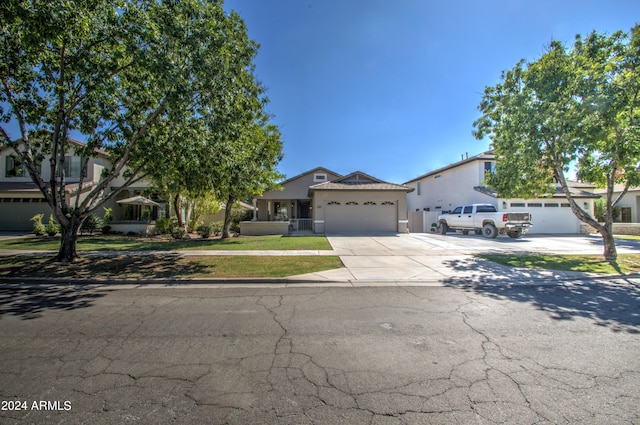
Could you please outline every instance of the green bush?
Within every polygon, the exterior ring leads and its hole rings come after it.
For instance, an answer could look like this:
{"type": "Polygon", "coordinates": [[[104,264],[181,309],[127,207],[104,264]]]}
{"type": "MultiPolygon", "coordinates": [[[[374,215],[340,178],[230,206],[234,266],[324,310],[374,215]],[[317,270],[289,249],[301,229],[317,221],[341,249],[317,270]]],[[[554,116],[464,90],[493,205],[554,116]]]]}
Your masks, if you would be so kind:
{"type": "Polygon", "coordinates": [[[113,215],[112,208],[103,207],[104,211],[104,214],[103,221],[105,224],[108,223],[113,220],[113,215]]]}
{"type": "Polygon", "coordinates": [[[45,234],[46,232],[46,228],[42,221],[44,214],[36,214],[30,219],[33,223],[33,232],[36,236],[40,236],[45,234]]]}
{"type": "Polygon", "coordinates": [[[100,217],[95,214],[90,214],[92,215],[87,216],[81,225],[80,230],[82,233],[87,232],[92,236],[94,231],[102,229],[103,225],[103,221],[100,217]]]}
{"type": "Polygon", "coordinates": [[[201,225],[196,229],[198,234],[203,238],[209,238],[211,235],[213,228],[209,225],[201,225]]]}
{"type": "Polygon", "coordinates": [[[177,217],[172,217],[170,218],[158,218],[156,221],[156,228],[159,234],[171,234],[174,227],[177,226],[177,217]]]}
{"type": "Polygon", "coordinates": [[[175,239],[180,239],[184,238],[187,232],[185,231],[187,230],[182,227],[176,226],[171,230],[171,236],[175,239]]]}
{"type": "Polygon", "coordinates": [[[49,218],[49,222],[48,223],[45,227],[45,232],[50,236],[54,236],[60,231],[60,227],[53,217],[52,213],[49,218]]]}

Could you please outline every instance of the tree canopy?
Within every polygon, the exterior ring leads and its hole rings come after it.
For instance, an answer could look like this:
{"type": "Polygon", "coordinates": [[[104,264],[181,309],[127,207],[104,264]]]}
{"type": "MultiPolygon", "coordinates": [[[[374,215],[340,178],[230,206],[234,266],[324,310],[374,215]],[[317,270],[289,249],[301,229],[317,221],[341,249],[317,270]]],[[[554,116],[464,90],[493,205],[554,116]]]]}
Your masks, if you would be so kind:
{"type": "Polygon", "coordinates": [[[251,73],[257,45],[248,38],[244,23],[236,13],[225,14],[221,1],[193,0],[171,1],[137,0],[98,0],[71,2],[63,0],[5,0],[0,5],[0,104],[0,143],[13,149],[52,208],[62,228],[62,241],[57,260],[72,261],[76,256],[75,246],[77,230],[84,219],[117,194],[109,189],[116,178],[125,176],[124,188],[141,178],[149,161],[161,155],[181,155],[175,161],[187,164],[200,158],[201,128],[222,128],[233,120],[242,104],[224,101],[235,97],[240,86],[236,81],[251,73]],[[87,168],[89,159],[102,150],[108,153],[111,167],[104,171],[99,183],[68,201],[64,163],[71,131],[87,135],[85,149],[75,148],[82,158],[83,172],[87,168]],[[20,131],[20,140],[12,138],[6,125],[11,120],[17,121],[20,131]],[[51,179],[44,181],[40,166],[48,157],[51,179]],[[208,117],[205,125],[200,117],[208,117]]]}
{"type": "Polygon", "coordinates": [[[549,196],[554,193],[557,185],[561,187],[576,217],[600,231],[605,243],[604,257],[613,262],[617,256],[612,230],[613,209],[630,187],[640,185],[640,26],[635,26],[628,34],[621,31],[611,35],[599,34],[594,31],[585,38],[578,35],[572,49],[566,48],[561,42],[553,41],[542,56],[534,62],[521,61],[512,69],[501,74],[501,83],[486,88],[479,109],[483,115],[474,123],[476,138],[490,137],[496,157],[496,172],[488,177],[487,184],[497,190],[498,196],[528,198],[549,196]],[[577,177],[607,189],[605,200],[606,210],[604,225],[598,222],[573,199],[567,180],[567,174],[574,165],[577,171],[577,177]],[[625,187],[619,197],[613,198],[615,184],[625,187]]]}

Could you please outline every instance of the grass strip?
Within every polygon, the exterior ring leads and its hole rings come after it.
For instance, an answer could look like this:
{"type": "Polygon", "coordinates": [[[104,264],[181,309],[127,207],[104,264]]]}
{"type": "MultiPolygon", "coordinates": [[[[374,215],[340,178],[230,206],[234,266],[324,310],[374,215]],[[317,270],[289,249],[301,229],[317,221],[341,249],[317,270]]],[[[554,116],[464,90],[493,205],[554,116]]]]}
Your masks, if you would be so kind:
{"type": "Polygon", "coordinates": [[[617,267],[604,260],[602,256],[598,255],[570,255],[548,254],[477,254],[476,256],[483,259],[507,266],[515,267],[545,269],[552,270],[584,272],[606,274],[626,273],[640,272],[640,254],[622,254],[618,255],[617,267]]]}
{"type": "Polygon", "coordinates": [[[316,272],[344,267],[338,256],[192,256],[170,255],[116,255],[118,256],[84,257],[70,264],[53,263],[50,256],[12,256],[0,257],[0,277],[86,278],[126,278],[133,279],[156,278],[255,278],[259,277],[276,278],[316,272]]]}
{"type": "MultiPolygon", "coordinates": [[[[104,235],[84,236],[78,237],[77,251],[149,251],[154,250],[161,251],[184,250],[328,250],[332,249],[326,237],[320,235],[316,236],[282,236],[278,235],[266,236],[244,236],[226,239],[204,239],[197,237],[187,240],[173,240],[166,237],[144,237],[113,235],[104,235]]],[[[58,250],[60,245],[60,237],[37,236],[28,236],[30,237],[9,239],[0,241],[0,249],[19,250],[58,250]]]]}

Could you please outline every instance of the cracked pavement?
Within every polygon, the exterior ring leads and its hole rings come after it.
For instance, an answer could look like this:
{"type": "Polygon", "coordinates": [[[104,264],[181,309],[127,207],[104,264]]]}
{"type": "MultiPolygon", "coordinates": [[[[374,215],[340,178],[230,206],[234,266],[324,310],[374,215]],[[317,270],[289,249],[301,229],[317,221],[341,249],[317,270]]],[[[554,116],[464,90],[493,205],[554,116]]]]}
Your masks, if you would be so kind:
{"type": "Polygon", "coordinates": [[[636,280],[573,282],[558,286],[468,287],[362,287],[236,288],[65,286],[0,287],[0,401],[71,401],[71,410],[1,410],[0,422],[11,424],[41,423],[268,424],[335,424],[541,423],[624,424],[640,423],[640,289],[636,280]]]}

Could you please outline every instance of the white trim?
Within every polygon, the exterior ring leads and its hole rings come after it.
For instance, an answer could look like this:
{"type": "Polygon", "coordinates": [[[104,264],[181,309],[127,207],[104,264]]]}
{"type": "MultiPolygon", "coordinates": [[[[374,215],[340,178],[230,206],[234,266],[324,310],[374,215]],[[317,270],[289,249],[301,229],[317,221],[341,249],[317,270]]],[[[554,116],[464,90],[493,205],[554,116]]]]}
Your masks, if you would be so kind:
{"type": "Polygon", "coordinates": [[[403,220],[398,220],[398,223],[405,224],[406,224],[410,221],[406,219],[401,219],[403,220]]]}
{"type": "Polygon", "coordinates": [[[314,220],[314,224],[324,224],[324,220],[314,220]]]}

